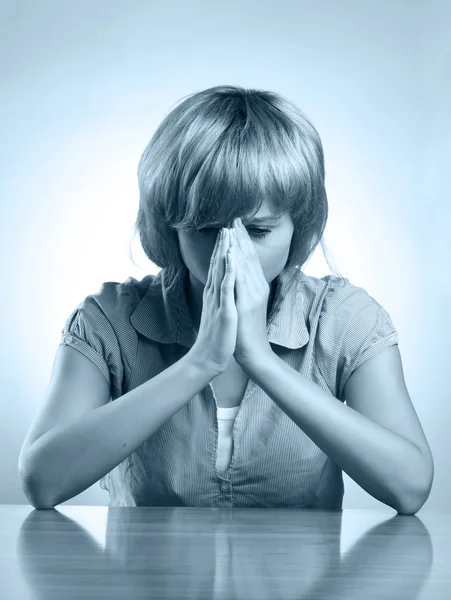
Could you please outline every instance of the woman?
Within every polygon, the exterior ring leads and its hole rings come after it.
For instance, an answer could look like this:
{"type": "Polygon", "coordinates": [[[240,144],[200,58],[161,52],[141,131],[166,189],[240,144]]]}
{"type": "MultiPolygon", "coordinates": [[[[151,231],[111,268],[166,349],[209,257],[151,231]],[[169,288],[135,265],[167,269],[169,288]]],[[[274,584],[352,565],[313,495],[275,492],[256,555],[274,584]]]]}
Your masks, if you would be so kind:
{"type": "Polygon", "coordinates": [[[140,203],[136,225],[146,256],[162,269],[157,275],[102,284],[100,291],[85,298],[73,311],[65,325],[45,401],[22,446],[19,468],[23,489],[35,508],[49,508],[78,494],[97,481],[110,492],[110,506],[292,507],[342,510],[343,486],[342,469],[369,493],[401,514],[414,514],[426,502],[433,480],[433,458],[404,383],[397,333],[386,310],[364,290],[340,276],[310,277],[300,270],[323,237],[328,212],[322,143],[312,123],[290,101],[272,92],[220,86],[191,95],[166,116],[143,153],[138,168],[140,203]]]}

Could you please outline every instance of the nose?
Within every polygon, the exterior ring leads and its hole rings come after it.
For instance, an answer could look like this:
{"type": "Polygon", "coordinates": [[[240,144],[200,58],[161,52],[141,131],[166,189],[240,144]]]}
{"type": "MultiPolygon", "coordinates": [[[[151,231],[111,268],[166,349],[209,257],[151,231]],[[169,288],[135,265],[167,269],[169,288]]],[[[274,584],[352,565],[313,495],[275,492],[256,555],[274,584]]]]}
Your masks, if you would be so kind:
{"type": "Polygon", "coordinates": [[[232,221],[227,224],[226,228],[231,228],[235,226],[236,224],[237,219],[235,218],[236,219],[232,219],[232,221]]]}

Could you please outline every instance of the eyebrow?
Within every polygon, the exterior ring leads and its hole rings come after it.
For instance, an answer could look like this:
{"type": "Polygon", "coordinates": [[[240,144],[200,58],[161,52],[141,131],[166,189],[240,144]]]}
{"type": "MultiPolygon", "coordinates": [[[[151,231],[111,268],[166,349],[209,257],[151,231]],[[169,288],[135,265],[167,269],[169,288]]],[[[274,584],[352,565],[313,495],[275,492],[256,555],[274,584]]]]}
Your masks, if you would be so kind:
{"type": "MultiPolygon", "coordinates": [[[[250,221],[246,219],[244,221],[242,217],[242,223],[246,226],[250,224],[259,224],[263,223],[272,224],[276,224],[282,218],[282,214],[276,215],[278,214],[270,214],[264,216],[252,218],[250,221]]],[[[218,228],[217,224],[213,227],[218,228]]],[[[206,228],[209,229],[208,225],[206,228]]]]}
{"type": "Polygon", "coordinates": [[[280,219],[282,215],[267,215],[265,216],[259,217],[255,217],[253,218],[249,221],[246,220],[247,223],[261,223],[270,222],[274,223],[280,220],[280,219]]]}

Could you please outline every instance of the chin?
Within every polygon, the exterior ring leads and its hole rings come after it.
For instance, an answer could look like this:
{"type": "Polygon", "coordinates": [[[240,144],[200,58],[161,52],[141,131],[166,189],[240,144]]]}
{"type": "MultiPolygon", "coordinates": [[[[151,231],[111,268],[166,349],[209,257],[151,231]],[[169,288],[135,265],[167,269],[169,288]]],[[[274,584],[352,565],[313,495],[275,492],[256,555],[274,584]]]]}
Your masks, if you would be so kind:
{"type": "Polygon", "coordinates": [[[193,278],[199,282],[203,287],[205,287],[208,277],[208,270],[204,273],[199,274],[194,270],[190,270],[191,276],[193,278]]]}

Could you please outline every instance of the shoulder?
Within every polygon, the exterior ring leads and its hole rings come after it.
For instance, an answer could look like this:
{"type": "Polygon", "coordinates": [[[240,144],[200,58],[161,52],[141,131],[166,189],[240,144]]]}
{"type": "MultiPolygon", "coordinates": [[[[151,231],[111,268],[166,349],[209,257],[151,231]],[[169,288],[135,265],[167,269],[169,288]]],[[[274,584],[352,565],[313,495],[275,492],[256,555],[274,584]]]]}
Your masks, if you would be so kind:
{"type": "Polygon", "coordinates": [[[60,344],[65,344],[71,346],[86,356],[99,367],[109,382],[113,385],[115,397],[121,393],[124,375],[129,376],[133,368],[136,356],[137,336],[130,322],[130,317],[134,309],[138,305],[152,281],[153,275],[148,275],[140,281],[130,277],[124,283],[114,282],[103,282],[97,291],[85,297],[70,313],[61,332],[60,344]]]}
{"type": "Polygon", "coordinates": [[[346,278],[340,278],[333,276],[326,276],[316,282],[318,287],[317,304],[313,312],[316,325],[314,346],[317,363],[323,376],[329,384],[337,398],[341,398],[346,380],[355,369],[367,359],[388,347],[398,343],[398,333],[394,326],[389,312],[363,287],[353,284],[346,278]]]}
{"type": "Polygon", "coordinates": [[[105,282],[101,284],[98,290],[86,296],[73,308],[66,321],[63,334],[79,323],[85,323],[100,330],[106,326],[114,329],[119,321],[128,318],[147,291],[153,280],[154,275],[148,275],[140,281],[130,277],[124,283],[114,282],[105,282]]]}
{"type": "Polygon", "coordinates": [[[148,275],[140,280],[130,277],[125,281],[121,283],[111,281],[102,283],[97,291],[86,296],[79,304],[76,309],[80,309],[91,315],[102,315],[113,325],[122,319],[129,317],[132,312],[142,299],[148,290],[153,281],[154,275],[148,275]]]}
{"type": "Polygon", "coordinates": [[[355,285],[346,278],[329,275],[319,278],[302,274],[303,295],[307,298],[310,313],[317,316],[323,326],[334,323],[335,327],[346,327],[362,311],[385,311],[384,307],[362,287],[355,285]]]}
{"type": "Polygon", "coordinates": [[[70,315],[63,330],[63,334],[76,327],[85,331],[86,335],[107,339],[122,346],[124,344],[128,347],[132,347],[137,338],[136,333],[131,323],[130,318],[135,310],[154,282],[155,275],[148,275],[140,280],[130,277],[122,283],[113,281],[103,282],[98,290],[86,296],[75,308],[70,315]]]}

